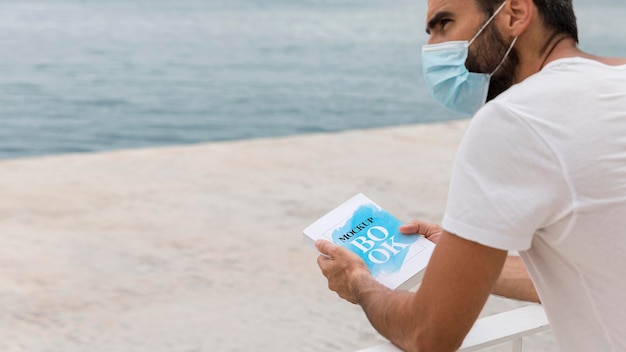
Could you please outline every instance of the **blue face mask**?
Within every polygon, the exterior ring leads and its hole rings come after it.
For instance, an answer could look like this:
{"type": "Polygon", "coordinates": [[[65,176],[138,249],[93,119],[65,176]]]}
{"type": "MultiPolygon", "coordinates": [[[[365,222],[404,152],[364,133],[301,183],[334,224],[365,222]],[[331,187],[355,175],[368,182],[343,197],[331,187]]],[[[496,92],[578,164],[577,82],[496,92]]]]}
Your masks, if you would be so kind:
{"type": "Polygon", "coordinates": [[[514,39],[501,62],[491,74],[469,72],[465,65],[468,55],[468,48],[492,21],[505,5],[506,0],[494,13],[478,32],[471,41],[453,41],[423,46],[422,53],[423,74],[428,90],[435,100],[450,110],[461,114],[472,115],[485,104],[487,96],[491,77],[503,64],[515,44],[517,38],[514,39]]]}

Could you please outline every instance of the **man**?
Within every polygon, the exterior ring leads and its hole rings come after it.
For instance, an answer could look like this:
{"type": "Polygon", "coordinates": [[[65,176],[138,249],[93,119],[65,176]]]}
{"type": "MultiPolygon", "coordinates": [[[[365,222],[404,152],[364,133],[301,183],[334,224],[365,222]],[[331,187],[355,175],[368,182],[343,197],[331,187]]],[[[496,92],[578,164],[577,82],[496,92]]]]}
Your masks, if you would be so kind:
{"type": "Polygon", "coordinates": [[[401,232],[421,234],[438,242],[419,289],[415,293],[389,290],[373,280],[364,263],[347,249],[322,241],[315,243],[321,255],[318,262],[332,289],[345,299],[361,306],[374,327],[397,346],[408,351],[452,351],[458,349],[480,312],[490,293],[542,302],[559,346],[563,351],[626,351],[626,269],[626,60],[597,57],[583,52],[577,48],[577,31],[571,0],[429,0],[427,18],[428,45],[423,49],[424,77],[433,96],[451,110],[475,114],[458,151],[451,180],[448,203],[441,227],[416,221],[401,228],[401,232]],[[524,264],[507,255],[508,251],[519,251],[524,264]],[[524,265],[533,280],[528,279],[524,265]]]}

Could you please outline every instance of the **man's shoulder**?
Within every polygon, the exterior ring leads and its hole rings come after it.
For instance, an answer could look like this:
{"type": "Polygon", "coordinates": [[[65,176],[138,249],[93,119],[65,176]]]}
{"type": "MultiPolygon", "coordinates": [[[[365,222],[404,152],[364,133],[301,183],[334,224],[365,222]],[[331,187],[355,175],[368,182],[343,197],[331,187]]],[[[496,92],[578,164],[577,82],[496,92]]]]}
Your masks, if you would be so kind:
{"type": "Polygon", "coordinates": [[[626,65],[609,65],[601,61],[580,57],[570,57],[556,60],[549,63],[540,71],[514,86],[518,90],[525,90],[529,93],[558,93],[561,91],[569,91],[586,92],[577,84],[586,84],[590,85],[607,84],[606,77],[618,78],[610,83],[615,84],[626,84],[626,65]],[[545,89],[550,87],[552,90],[545,89]]]}
{"type": "Polygon", "coordinates": [[[626,91],[626,65],[620,66],[610,66],[593,60],[575,57],[560,59],[550,63],[539,72],[514,85],[485,106],[484,111],[479,111],[477,117],[484,115],[496,115],[532,116],[538,118],[543,116],[553,118],[560,112],[573,111],[580,111],[577,107],[587,104],[596,104],[598,91],[626,91]]]}
{"type": "Polygon", "coordinates": [[[550,93],[557,93],[561,90],[566,90],[571,88],[575,88],[569,80],[574,79],[583,79],[592,69],[593,65],[585,61],[581,62],[575,58],[568,58],[554,61],[545,66],[542,70],[530,76],[521,82],[514,85],[501,96],[503,97],[514,98],[520,95],[527,94],[534,95],[550,93]],[[551,87],[551,90],[546,89],[551,87]]]}

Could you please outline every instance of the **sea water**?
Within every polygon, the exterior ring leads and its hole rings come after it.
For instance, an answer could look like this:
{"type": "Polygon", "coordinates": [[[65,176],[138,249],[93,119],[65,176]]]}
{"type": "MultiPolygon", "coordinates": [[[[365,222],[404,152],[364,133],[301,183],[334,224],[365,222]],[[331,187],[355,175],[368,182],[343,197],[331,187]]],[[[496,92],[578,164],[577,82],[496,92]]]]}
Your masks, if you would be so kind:
{"type": "MultiPolygon", "coordinates": [[[[421,77],[420,49],[427,39],[424,29],[426,1],[415,0],[99,0],[0,0],[0,159],[49,154],[93,151],[262,137],[440,121],[462,118],[441,108],[428,96],[421,77]]],[[[625,8],[621,1],[578,0],[577,4],[582,48],[603,55],[626,56],[626,45],[623,40],[625,8]]]]}

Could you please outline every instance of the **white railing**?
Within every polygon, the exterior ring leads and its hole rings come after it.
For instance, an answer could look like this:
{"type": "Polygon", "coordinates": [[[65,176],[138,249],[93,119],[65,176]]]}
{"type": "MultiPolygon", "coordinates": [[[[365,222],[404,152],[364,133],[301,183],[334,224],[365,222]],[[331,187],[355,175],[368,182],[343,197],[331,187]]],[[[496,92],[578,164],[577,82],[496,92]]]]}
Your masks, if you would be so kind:
{"type": "MultiPolygon", "coordinates": [[[[477,320],[475,324],[465,339],[459,351],[465,352],[476,351],[489,347],[509,342],[512,342],[512,352],[522,352],[522,339],[527,336],[550,329],[548,321],[542,306],[540,305],[530,305],[528,306],[482,318],[477,320]]],[[[388,342],[380,345],[358,351],[356,352],[396,352],[401,351],[396,347],[388,342]]]]}

